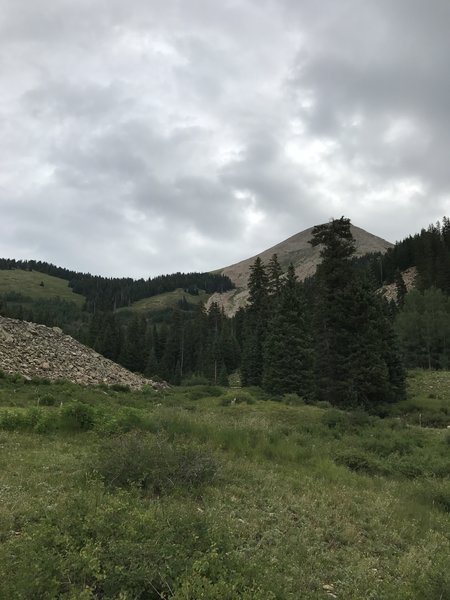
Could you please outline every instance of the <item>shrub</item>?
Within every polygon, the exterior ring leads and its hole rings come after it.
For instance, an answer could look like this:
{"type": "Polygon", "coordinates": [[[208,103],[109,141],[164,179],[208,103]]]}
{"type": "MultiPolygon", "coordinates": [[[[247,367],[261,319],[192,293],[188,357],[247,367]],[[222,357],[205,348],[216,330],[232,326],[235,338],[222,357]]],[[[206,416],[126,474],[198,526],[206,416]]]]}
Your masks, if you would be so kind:
{"type": "Polygon", "coordinates": [[[352,426],[357,427],[366,426],[372,424],[375,418],[370,415],[362,409],[356,409],[348,414],[348,418],[349,422],[352,426]]]}
{"type": "Polygon", "coordinates": [[[141,432],[131,432],[116,437],[108,441],[100,448],[95,469],[102,477],[107,485],[117,487],[123,487],[134,485],[150,493],[160,495],[169,493],[177,488],[190,488],[209,483],[214,480],[217,470],[217,462],[215,458],[199,450],[191,448],[176,447],[161,435],[152,436],[141,432]]]}
{"type": "Polygon", "coordinates": [[[432,503],[445,513],[450,513],[450,491],[440,490],[442,491],[436,491],[432,496],[432,503]]]}
{"type": "Polygon", "coordinates": [[[327,401],[322,401],[320,400],[313,403],[316,407],[324,409],[331,409],[332,407],[331,403],[327,401]]]}
{"type": "Polygon", "coordinates": [[[210,397],[220,397],[223,393],[223,389],[217,386],[211,385],[206,385],[202,386],[197,386],[188,392],[188,398],[191,400],[197,400],[210,397]]]}
{"type": "Polygon", "coordinates": [[[9,380],[13,383],[20,385],[24,385],[26,382],[26,380],[22,375],[18,374],[13,374],[9,376],[9,380]]]}
{"type": "Polygon", "coordinates": [[[191,375],[191,376],[183,380],[182,385],[189,386],[209,385],[208,384],[209,382],[207,378],[203,376],[199,375],[191,375]]]}
{"type": "Polygon", "coordinates": [[[283,398],[283,402],[288,405],[297,406],[303,405],[305,403],[303,397],[299,396],[298,394],[292,393],[287,393],[289,394],[284,394],[283,398]]]}
{"type": "Polygon", "coordinates": [[[139,429],[144,427],[144,422],[140,412],[128,407],[121,410],[121,413],[117,417],[117,424],[120,430],[124,432],[130,431],[134,429],[139,429]]]}
{"type": "Polygon", "coordinates": [[[344,430],[348,428],[350,422],[348,414],[344,412],[337,409],[330,409],[322,415],[321,422],[329,428],[331,429],[344,430]]]}
{"type": "Polygon", "coordinates": [[[410,479],[418,478],[424,475],[424,467],[416,462],[416,461],[413,457],[407,456],[409,457],[403,457],[399,460],[393,462],[393,468],[397,474],[399,474],[410,479]]]}
{"type": "Polygon", "coordinates": [[[72,402],[67,404],[62,408],[61,417],[61,424],[63,428],[71,430],[89,430],[94,427],[95,419],[95,410],[90,406],[81,402],[72,402]]]}
{"type": "Polygon", "coordinates": [[[4,430],[10,431],[14,431],[26,428],[28,423],[27,416],[25,413],[12,410],[8,410],[0,413],[0,428],[4,430]]]}
{"type": "Polygon", "coordinates": [[[240,390],[236,390],[235,392],[229,392],[220,400],[219,404],[223,406],[228,406],[232,404],[240,404],[244,403],[249,404],[253,404],[257,401],[255,399],[249,392],[240,390]]]}
{"type": "Polygon", "coordinates": [[[369,475],[384,475],[388,474],[388,469],[377,460],[369,455],[356,450],[354,451],[349,451],[338,454],[335,459],[336,463],[345,466],[351,470],[356,472],[365,473],[369,475]]]}
{"type": "Polygon", "coordinates": [[[38,403],[42,406],[54,406],[57,402],[56,398],[52,395],[52,394],[48,393],[39,398],[38,403]]]}
{"type": "Polygon", "coordinates": [[[113,384],[109,387],[114,391],[127,393],[131,391],[130,387],[128,385],[116,383],[117,384],[113,384]]]}
{"type": "Polygon", "coordinates": [[[248,386],[250,387],[246,387],[245,392],[247,392],[256,400],[260,400],[265,401],[273,399],[273,396],[260,387],[256,386],[248,386]]]}

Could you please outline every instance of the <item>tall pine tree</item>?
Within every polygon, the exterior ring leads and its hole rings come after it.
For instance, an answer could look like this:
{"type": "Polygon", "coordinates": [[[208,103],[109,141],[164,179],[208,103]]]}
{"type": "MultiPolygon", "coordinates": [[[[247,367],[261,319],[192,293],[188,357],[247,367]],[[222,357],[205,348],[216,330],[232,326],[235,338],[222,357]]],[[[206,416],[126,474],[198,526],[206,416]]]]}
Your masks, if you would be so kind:
{"type": "Polygon", "coordinates": [[[375,295],[370,285],[354,271],[350,260],[356,248],[350,227],[350,220],[343,217],[313,228],[312,246],[321,246],[322,261],[317,270],[318,285],[317,289],[315,323],[315,396],[339,406],[362,406],[367,407],[401,398],[404,388],[401,364],[394,364],[398,356],[394,349],[388,354],[386,344],[395,344],[395,335],[390,336],[392,328],[382,308],[380,301],[375,295]]]}
{"type": "Polygon", "coordinates": [[[305,303],[296,277],[294,268],[292,264],[288,268],[286,280],[278,295],[278,301],[268,327],[264,358],[263,386],[267,391],[278,395],[291,392],[303,395],[309,392],[311,360],[310,337],[308,329],[305,303]]]}
{"type": "Polygon", "coordinates": [[[264,266],[259,256],[250,268],[249,285],[249,305],[246,312],[243,330],[241,376],[243,385],[261,385],[262,381],[264,360],[264,345],[266,337],[269,310],[268,277],[264,266]]]}

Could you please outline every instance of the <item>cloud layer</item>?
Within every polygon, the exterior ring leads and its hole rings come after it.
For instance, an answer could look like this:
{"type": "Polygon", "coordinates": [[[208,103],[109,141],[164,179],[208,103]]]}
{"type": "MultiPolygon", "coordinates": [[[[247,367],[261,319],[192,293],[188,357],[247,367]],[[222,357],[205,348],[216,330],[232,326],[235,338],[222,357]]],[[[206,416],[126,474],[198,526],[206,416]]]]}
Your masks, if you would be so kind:
{"type": "Polygon", "coordinates": [[[391,240],[399,239],[449,212],[450,84],[448,73],[450,6],[446,0],[347,1],[277,0],[229,0],[218,4],[209,0],[135,0],[129,4],[118,0],[38,0],[0,0],[0,135],[0,256],[48,260],[68,267],[107,275],[148,276],[166,272],[215,269],[247,257],[309,226],[343,214],[371,232],[391,240]]]}

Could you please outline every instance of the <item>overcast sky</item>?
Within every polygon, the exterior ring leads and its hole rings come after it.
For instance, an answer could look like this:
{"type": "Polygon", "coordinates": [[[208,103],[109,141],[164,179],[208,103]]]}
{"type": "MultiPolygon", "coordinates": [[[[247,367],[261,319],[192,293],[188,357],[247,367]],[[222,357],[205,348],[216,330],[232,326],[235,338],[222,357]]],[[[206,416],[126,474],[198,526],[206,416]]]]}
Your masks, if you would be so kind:
{"type": "Polygon", "coordinates": [[[0,0],[0,257],[41,259],[74,269],[106,275],[145,277],[177,271],[208,271],[248,257],[312,225],[343,215],[374,234],[394,242],[450,213],[450,0],[127,0],[0,0]]]}

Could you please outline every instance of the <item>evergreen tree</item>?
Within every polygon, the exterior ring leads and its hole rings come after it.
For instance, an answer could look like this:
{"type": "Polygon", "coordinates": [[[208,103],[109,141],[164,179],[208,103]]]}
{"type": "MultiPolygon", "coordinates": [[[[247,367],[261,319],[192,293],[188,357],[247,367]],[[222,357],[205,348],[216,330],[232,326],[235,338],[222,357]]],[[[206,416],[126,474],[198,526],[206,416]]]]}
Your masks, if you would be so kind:
{"type": "Polygon", "coordinates": [[[398,314],[395,320],[395,328],[400,340],[401,347],[405,362],[407,367],[436,368],[450,368],[450,300],[440,289],[431,288],[422,292],[414,289],[407,295],[403,309],[398,314]]]}
{"type": "Polygon", "coordinates": [[[177,384],[179,383],[184,374],[183,368],[184,366],[184,323],[182,311],[174,310],[172,317],[171,326],[168,331],[167,339],[162,357],[160,363],[160,370],[162,377],[172,383],[177,384]]]}
{"type": "Polygon", "coordinates": [[[401,381],[393,382],[394,372],[401,379],[401,364],[395,370],[395,351],[388,356],[385,344],[394,342],[394,338],[389,338],[391,327],[380,303],[367,280],[357,275],[349,259],[356,250],[348,219],[342,218],[313,229],[312,246],[321,245],[322,262],[317,271],[318,280],[315,322],[315,394],[319,398],[340,406],[369,406],[398,399],[403,388],[401,381]]]}
{"type": "Polygon", "coordinates": [[[282,277],[283,273],[282,268],[278,260],[277,254],[274,254],[269,261],[267,268],[268,280],[268,291],[270,296],[273,297],[278,298],[280,294],[282,286],[282,277]]]}
{"type": "Polygon", "coordinates": [[[261,385],[262,381],[264,362],[264,345],[266,336],[269,313],[268,278],[265,268],[259,256],[250,268],[249,285],[249,305],[246,312],[243,330],[242,357],[241,372],[242,381],[244,385],[261,385]]]}
{"type": "Polygon", "coordinates": [[[333,404],[349,404],[350,365],[351,355],[349,350],[352,345],[354,332],[348,327],[352,315],[353,291],[351,284],[353,273],[349,259],[354,252],[354,242],[350,229],[350,221],[343,218],[313,228],[311,243],[314,246],[321,245],[322,262],[317,268],[317,287],[316,292],[314,333],[315,345],[315,362],[314,366],[315,394],[318,399],[328,401],[333,404]]]}
{"type": "Polygon", "coordinates": [[[308,329],[305,304],[300,291],[292,263],[288,268],[286,281],[279,293],[279,299],[274,314],[269,323],[264,358],[263,386],[269,393],[280,394],[292,392],[304,395],[309,391],[310,382],[311,350],[310,346],[311,342],[308,329]]]}
{"type": "Polygon", "coordinates": [[[117,361],[121,351],[121,331],[114,314],[110,313],[105,316],[103,327],[99,332],[97,340],[97,351],[110,360],[117,361]]]}
{"type": "Polygon", "coordinates": [[[119,362],[128,369],[132,371],[143,373],[145,369],[147,360],[146,351],[146,342],[145,338],[146,332],[146,325],[145,318],[140,315],[134,315],[126,330],[124,340],[119,358],[119,362]]]}
{"type": "Polygon", "coordinates": [[[407,289],[402,275],[399,269],[397,269],[395,275],[394,283],[396,284],[397,303],[400,308],[403,307],[406,294],[407,294],[407,289]]]}

